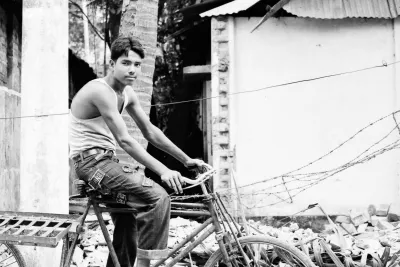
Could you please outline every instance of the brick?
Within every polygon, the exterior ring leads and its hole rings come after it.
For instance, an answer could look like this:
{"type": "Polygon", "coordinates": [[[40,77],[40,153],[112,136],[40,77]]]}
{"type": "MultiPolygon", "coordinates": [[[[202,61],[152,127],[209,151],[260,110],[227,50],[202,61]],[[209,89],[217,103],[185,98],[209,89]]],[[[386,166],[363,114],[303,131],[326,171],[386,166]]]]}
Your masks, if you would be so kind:
{"type": "Polygon", "coordinates": [[[219,123],[219,131],[221,132],[225,132],[229,131],[229,124],[227,123],[219,123]]]}
{"type": "Polygon", "coordinates": [[[381,230],[390,230],[394,229],[394,226],[390,223],[382,220],[378,220],[378,222],[376,226],[381,230]]]}
{"type": "Polygon", "coordinates": [[[360,225],[357,227],[357,232],[360,233],[366,232],[366,230],[368,226],[368,225],[369,224],[365,223],[360,225]]]}
{"type": "Polygon", "coordinates": [[[365,231],[368,232],[374,232],[375,230],[375,228],[371,226],[368,226],[365,231]]]}
{"type": "Polygon", "coordinates": [[[229,99],[226,97],[220,97],[219,100],[219,104],[222,106],[227,106],[229,103],[229,99]]]}
{"type": "Polygon", "coordinates": [[[217,138],[216,143],[219,144],[229,144],[229,137],[225,136],[220,136],[218,137],[217,138]]]}
{"type": "Polygon", "coordinates": [[[229,68],[229,60],[227,58],[223,58],[219,61],[218,66],[218,70],[221,72],[227,72],[229,68]]]}
{"type": "Polygon", "coordinates": [[[228,116],[228,111],[222,111],[221,113],[220,111],[219,117],[222,118],[227,118],[228,116]]]}
{"type": "Polygon", "coordinates": [[[223,168],[225,169],[220,169],[219,171],[219,175],[229,175],[230,174],[229,169],[227,169],[223,168]]]}
{"type": "Polygon", "coordinates": [[[364,239],[360,240],[355,240],[355,245],[360,248],[365,249],[369,249],[373,251],[376,251],[382,247],[382,246],[379,241],[379,239],[364,239]]]}
{"type": "Polygon", "coordinates": [[[390,205],[389,211],[387,217],[387,218],[389,222],[400,221],[400,204],[398,203],[394,203],[390,205]]]}
{"type": "Polygon", "coordinates": [[[377,206],[376,211],[376,215],[379,216],[387,216],[388,214],[388,213],[390,206],[389,204],[381,204],[377,206]]]}
{"type": "Polygon", "coordinates": [[[217,21],[215,24],[215,25],[214,29],[221,30],[221,29],[225,29],[227,25],[226,21],[217,21]]]}
{"type": "Polygon", "coordinates": [[[230,169],[232,165],[231,162],[227,161],[220,161],[219,166],[220,169],[225,169],[229,170],[230,169]]]}
{"type": "Polygon", "coordinates": [[[220,181],[223,182],[229,182],[230,180],[230,175],[220,175],[219,178],[220,181]]]}
{"type": "Polygon", "coordinates": [[[227,181],[220,181],[218,185],[218,188],[230,188],[230,183],[227,181]]]}
{"type": "Polygon", "coordinates": [[[226,93],[229,91],[229,88],[227,84],[220,84],[219,86],[219,90],[220,94],[221,92],[226,93]]]}
{"type": "Polygon", "coordinates": [[[229,41],[229,39],[227,35],[217,35],[216,37],[215,35],[213,40],[218,43],[224,43],[229,41]]]}
{"type": "Polygon", "coordinates": [[[371,216],[376,215],[376,206],[372,204],[368,206],[368,212],[370,215],[371,216]]]}
{"type": "Polygon", "coordinates": [[[350,217],[354,225],[357,226],[364,223],[368,222],[370,220],[370,216],[367,210],[351,210],[350,213],[350,217]]]}
{"type": "Polygon", "coordinates": [[[336,217],[335,222],[338,223],[345,223],[350,224],[351,222],[351,220],[349,216],[340,215],[336,217]]]}
{"type": "Polygon", "coordinates": [[[340,225],[344,230],[345,228],[345,232],[348,233],[353,234],[357,233],[357,229],[356,228],[353,224],[349,223],[341,223],[340,225]]]}
{"type": "Polygon", "coordinates": [[[221,157],[228,157],[229,155],[229,150],[227,149],[222,149],[218,151],[218,155],[221,157]]]}
{"type": "Polygon", "coordinates": [[[371,216],[371,217],[370,221],[373,226],[376,226],[377,225],[379,220],[377,216],[375,215],[371,216]]]}
{"type": "Polygon", "coordinates": [[[227,118],[220,118],[219,117],[218,122],[223,123],[227,123],[228,122],[227,118]]]}

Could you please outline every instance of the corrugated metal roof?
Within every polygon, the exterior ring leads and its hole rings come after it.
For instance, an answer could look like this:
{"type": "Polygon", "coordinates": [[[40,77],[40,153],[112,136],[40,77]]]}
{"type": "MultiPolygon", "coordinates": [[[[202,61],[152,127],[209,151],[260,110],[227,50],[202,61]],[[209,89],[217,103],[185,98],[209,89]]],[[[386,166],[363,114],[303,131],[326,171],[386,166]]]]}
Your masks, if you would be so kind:
{"type": "Polygon", "coordinates": [[[224,15],[237,13],[241,11],[246,10],[252,6],[256,3],[260,1],[258,0],[237,0],[233,1],[208,11],[200,14],[201,17],[214,16],[224,15]]]}
{"type": "Polygon", "coordinates": [[[288,12],[300,17],[305,17],[327,19],[358,18],[396,18],[400,13],[400,0],[292,0],[282,8],[288,12]]]}
{"type": "MultiPolygon", "coordinates": [[[[305,17],[327,19],[358,18],[397,18],[400,14],[400,0],[292,0],[282,8],[286,10],[286,11],[300,17],[305,17]]],[[[200,14],[201,17],[210,16],[214,16],[232,14],[245,10],[249,8],[260,0],[234,0],[234,1],[200,14]]]]}

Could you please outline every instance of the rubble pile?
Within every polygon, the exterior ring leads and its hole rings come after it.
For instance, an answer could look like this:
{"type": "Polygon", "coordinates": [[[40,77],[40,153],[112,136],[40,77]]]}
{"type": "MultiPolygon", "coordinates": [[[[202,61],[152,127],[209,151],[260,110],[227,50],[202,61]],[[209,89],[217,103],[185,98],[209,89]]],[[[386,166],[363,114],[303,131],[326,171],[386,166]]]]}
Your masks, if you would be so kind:
{"type": "Polygon", "coordinates": [[[275,237],[285,241],[297,247],[310,256],[313,261],[319,266],[327,266],[331,264],[338,266],[340,262],[345,266],[356,266],[354,265],[381,267],[387,266],[396,267],[400,262],[400,205],[396,204],[388,205],[385,204],[381,205],[371,205],[364,209],[352,209],[349,214],[337,216],[334,223],[328,216],[328,221],[332,222],[325,226],[326,230],[320,233],[315,233],[310,229],[300,229],[296,223],[291,223],[290,225],[277,228],[261,224],[260,222],[249,221],[251,228],[256,232],[261,233],[275,237]]]}
{"type": "MultiPolygon", "coordinates": [[[[101,267],[106,266],[108,255],[108,248],[95,215],[88,215],[85,222],[85,231],[81,236],[73,256],[73,263],[70,267],[101,267]]],[[[172,249],[175,245],[183,240],[197,228],[201,225],[199,222],[178,217],[171,219],[168,244],[168,248],[172,249]]],[[[219,248],[215,240],[215,234],[212,234],[191,252],[191,258],[184,259],[175,266],[181,266],[190,265],[194,267],[197,266],[195,262],[204,262],[219,248]]],[[[109,215],[103,213],[103,217],[107,225],[111,240],[114,228],[112,221],[109,215]]],[[[181,250],[185,248],[184,246],[181,250]]]]}
{"type": "MultiPolygon", "coordinates": [[[[71,267],[101,267],[106,266],[108,255],[108,248],[104,237],[100,228],[99,224],[95,215],[88,215],[85,220],[84,233],[80,237],[79,241],[75,249],[72,262],[71,267]]],[[[112,241],[114,227],[111,218],[107,213],[103,213],[103,217],[111,239],[112,241]]]]}
{"type": "MultiPolygon", "coordinates": [[[[343,266],[350,267],[359,265],[363,266],[384,267],[396,267],[400,261],[400,206],[394,205],[372,205],[362,210],[351,210],[349,214],[337,216],[333,222],[327,215],[329,223],[323,232],[317,233],[310,229],[303,229],[293,222],[277,228],[250,220],[248,228],[252,234],[264,234],[281,239],[299,248],[310,257],[316,265],[323,267],[343,266]]],[[[73,258],[73,267],[102,267],[106,265],[108,254],[108,249],[95,216],[89,215],[85,224],[85,231],[81,236],[73,258]]],[[[168,246],[170,250],[200,226],[199,222],[178,217],[171,219],[168,246]]],[[[184,259],[175,266],[202,266],[212,253],[218,249],[214,233],[191,252],[190,258],[184,259]]],[[[104,215],[111,238],[114,228],[110,216],[104,215]]]]}

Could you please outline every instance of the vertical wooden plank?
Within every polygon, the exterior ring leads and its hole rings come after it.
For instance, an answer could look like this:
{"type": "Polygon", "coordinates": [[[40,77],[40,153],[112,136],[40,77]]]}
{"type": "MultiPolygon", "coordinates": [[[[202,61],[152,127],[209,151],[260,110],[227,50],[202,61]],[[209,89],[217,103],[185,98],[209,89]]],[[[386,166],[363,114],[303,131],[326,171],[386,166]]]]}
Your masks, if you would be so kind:
{"type": "MultiPolygon", "coordinates": [[[[199,112],[200,116],[200,120],[199,125],[201,125],[200,130],[202,131],[203,137],[203,159],[206,163],[207,161],[207,135],[207,123],[206,104],[207,100],[202,100],[204,101],[201,101],[199,106],[200,108],[199,112]]],[[[202,87],[202,91],[201,98],[206,98],[206,81],[203,81],[202,87]]]]}
{"type": "Polygon", "coordinates": [[[205,142],[207,154],[206,159],[208,164],[212,164],[213,160],[212,155],[212,109],[212,102],[210,98],[211,96],[211,81],[206,81],[205,84],[205,96],[207,99],[205,102],[206,106],[205,110],[206,126],[206,132],[207,134],[206,138],[206,142],[205,142]]]}

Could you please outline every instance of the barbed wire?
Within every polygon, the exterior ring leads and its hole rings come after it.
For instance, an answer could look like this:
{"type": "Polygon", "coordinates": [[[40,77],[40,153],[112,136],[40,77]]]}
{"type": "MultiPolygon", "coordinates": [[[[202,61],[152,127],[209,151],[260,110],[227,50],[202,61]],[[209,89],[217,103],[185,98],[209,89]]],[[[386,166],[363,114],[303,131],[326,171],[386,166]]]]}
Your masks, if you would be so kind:
{"type": "MultiPolygon", "coordinates": [[[[315,173],[311,174],[298,174],[308,178],[315,176],[315,178],[308,180],[296,178],[297,175],[290,176],[286,176],[287,180],[292,178],[293,180],[271,186],[248,193],[240,193],[240,195],[254,195],[263,194],[261,195],[270,194],[284,193],[288,190],[283,190],[279,191],[264,193],[259,193],[284,185],[286,185],[292,182],[309,182],[313,185],[322,181],[336,174],[356,165],[364,163],[386,152],[396,149],[400,148],[400,139],[380,149],[370,153],[370,154],[366,155],[358,161],[348,162],[339,167],[336,168],[330,171],[319,172],[316,176],[315,173]]],[[[303,187],[291,188],[290,191],[293,191],[297,189],[301,189],[303,187]]],[[[236,193],[227,193],[224,195],[236,195],[236,193]]]]}
{"type": "MultiPolygon", "coordinates": [[[[393,149],[400,149],[400,140],[398,140],[392,144],[385,147],[370,154],[365,156],[362,160],[355,162],[347,166],[332,173],[327,174],[324,176],[316,178],[314,182],[307,183],[297,187],[290,189],[291,194],[287,197],[281,198],[275,202],[263,205],[257,205],[250,207],[246,208],[259,208],[271,206],[286,202],[292,199],[299,194],[333,176],[338,173],[343,171],[346,169],[355,165],[364,163],[376,157],[377,155],[382,154],[393,149]]],[[[235,193],[225,193],[221,195],[231,200],[233,199],[245,196],[255,196],[259,195],[268,196],[275,196],[275,198],[277,194],[282,194],[287,193],[287,189],[283,190],[270,192],[266,192],[261,190],[255,192],[247,193],[241,193],[238,195],[235,193]]],[[[276,185],[272,187],[277,187],[276,185]]]]}
{"type": "MultiPolygon", "coordinates": [[[[386,140],[400,127],[395,119],[396,125],[391,130],[355,157],[343,164],[335,168],[323,171],[306,173],[298,173],[294,174],[295,170],[279,176],[272,177],[253,184],[266,183],[276,179],[281,178],[282,182],[251,192],[234,193],[229,191],[237,190],[234,188],[224,189],[216,191],[223,197],[231,201],[244,196],[255,196],[260,195],[269,196],[273,196],[279,199],[278,201],[261,206],[259,205],[250,208],[257,208],[266,207],[289,201],[292,202],[294,197],[308,189],[341,172],[353,166],[365,163],[389,151],[400,148],[400,138],[380,148],[372,149],[386,140]],[[291,187],[290,183],[301,182],[302,185],[295,187],[291,187]],[[279,194],[287,194],[287,196],[282,196],[279,194]]],[[[177,196],[174,199],[184,200],[204,197],[204,195],[196,195],[192,196],[177,196]]],[[[357,133],[359,133],[367,128],[372,126],[383,119],[388,117],[391,115],[387,115],[377,120],[373,123],[369,124],[357,133]]],[[[238,190],[249,186],[248,184],[243,186],[239,186],[238,190]]],[[[347,140],[353,140],[355,135],[354,135],[347,140]]],[[[297,170],[304,169],[303,167],[296,169],[297,170]]],[[[341,143],[340,147],[344,145],[341,143]]],[[[324,155],[330,155],[328,153],[324,155]]]]}
{"type": "MultiPolygon", "coordinates": [[[[353,140],[356,136],[360,134],[368,128],[372,127],[373,126],[387,118],[400,112],[400,110],[397,110],[370,123],[358,131],[353,135],[349,138],[327,153],[313,161],[310,162],[298,168],[278,176],[276,176],[252,183],[245,185],[239,187],[243,188],[270,181],[272,180],[279,179],[283,177],[287,177],[291,174],[295,172],[297,172],[306,168],[318,162],[332,154],[342,147],[346,144],[353,140]]],[[[386,137],[392,133],[395,129],[398,129],[398,125],[396,121],[396,126],[392,129],[386,137]]],[[[226,189],[223,190],[234,190],[230,188],[226,189]]],[[[368,148],[364,153],[368,151],[371,148],[368,148]]],[[[376,142],[375,144],[371,146],[373,146],[377,144],[376,142]]],[[[378,143],[380,142],[379,140],[378,143]]]]}
{"type": "MultiPolygon", "coordinates": [[[[288,82],[269,86],[264,87],[256,89],[237,92],[231,93],[223,95],[227,97],[241,94],[252,93],[269,89],[291,85],[299,83],[302,83],[314,81],[322,79],[330,78],[344,75],[356,73],[373,69],[378,68],[386,67],[400,63],[400,61],[396,61],[389,63],[383,60],[381,65],[377,65],[354,70],[352,71],[341,72],[337,73],[310,78],[288,82]]],[[[190,100],[170,102],[171,103],[161,103],[150,105],[144,105],[144,107],[157,107],[169,105],[174,105],[192,102],[197,102],[222,97],[219,95],[214,96],[203,98],[199,98],[190,100]]],[[[31,118],[38,117],[36,118],[44,117],[64,115],[68,115],[69,112],[65,113],[54,113],[34,115],[21,116],[11,117],[0,117],[0,120],[19,119],[27,118],[31,118]]]]}

